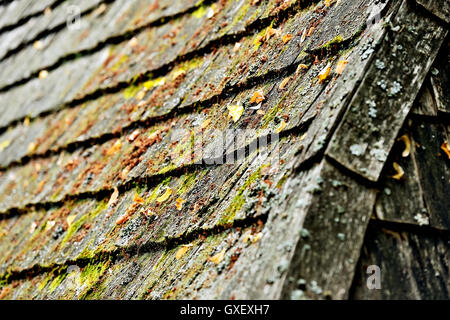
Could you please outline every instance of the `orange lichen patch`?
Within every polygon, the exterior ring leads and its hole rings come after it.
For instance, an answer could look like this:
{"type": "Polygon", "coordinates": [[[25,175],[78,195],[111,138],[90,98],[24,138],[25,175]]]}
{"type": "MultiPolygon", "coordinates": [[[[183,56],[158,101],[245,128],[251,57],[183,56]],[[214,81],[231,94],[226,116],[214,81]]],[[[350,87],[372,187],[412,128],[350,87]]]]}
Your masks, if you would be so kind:
{"type": "Polygon", "coordinates": [[[187,201],[181,198],[178,198],[176,201],[176,207],[179,212],[182,209],[183,205],[183,204],[187,201]]]}
{"type": "Polygon", "coordinates": [[[229,112],[229,116],[233,119],[234,122],[236,122],[239,120],[243,113],[244,109],[242,105],[228,105],[227,108],[229,112]]]}
{"type": "Polygon", "coordinates": [[[281,90],[283,90],[287,84],[290,80],[290,77],[287,77],[280,83],[279,88],[281,90]]]}
{"type": "Polygon", "coordinates": [[[213,262],[215,264],[219,264],[224,258],[226,251],[226,249],[225,248],[220,251],[220,252],[215,255],[211,257],[209,257],[209,261],[213,262]]]}
{"type": "Polygon", "coordinates": [[[250,103],[254,103],[258,104],[262,102],[265,98],[263,93],[262,90],[257,90],[259,91],[255,91],[250,100],[250,103]]]}
{"type": "Polygon", "coordinates": [[[393,167],[396,172],[396,174],[391,177],[396,180],[400,180],[402,179],[404,175],[404,171],[403,169],[398,163],[394,162],[393,165],[393,167]]]}
{"type": "Polygon", "coordinates": [[[133,210],[127,210],[127,212],[118,218],[115,223],[117,224],[115,225],[120,225],[126,223],[129,219],[131,216],[133,212],[133,210]]]}
{"type": "Polygon", "coordinates": [[[172,189],[168,188],[167,188],[165,192],[161,196],[156,199],[157,202],[159,203],[166,202],[164,201],[168,200],[172,193],[172,189]]]}
{"type": "Polygon", "coordinates": [[[331,70],[331,64],[329,63],[326,67],[322,69],[318,76],[319,82],[320,83],[324,82],[328,77],[331,70]]]}
{"type": "Polygon", "coordinates": [[[113,145],[106,153],[107,156],[110,156],[114,154],[120,150],[122,146],[121,140],[119,138],[113,145]]]}
{"type": "Polygon", "coordinates": [[[175,256],[177,260],[181,259],[187,252],[190,248],[191,246],[192,248],[192,244],[188,244],[190,245],[182,245],[177,251],[175,256]]]}
{"type": "Polygon", "coordinates": [[[443,141],[445,142],[441,145],[441,149],[445,152],[449,159],[450,159],[450,146],[448,142],[449,141],[443,141]]]}
{"type": "Polygon", "coordinates": [[[140,204],[144,204],[145,202],[145,200],[137,194],[135,194],[133,198],[133,201],[136,203],[140,204]]]}
{"type": "Polygon", "coordinates": [[[411,143],[409,138],[408,135],[405,134],[398,138],[398,141],[403,141],[404,145],[405,143],[405,148],[402,153],[402,157],[408,157],[410,155],[411,147],[411,143]]]}
{"type": "Polygon", "coordinates": [[[282,40],[283,44],[285,44],[291,40],[292,39],[292,35],[288,34],[284,34],[286,35],[283,35],[282,40]]]}
{"type": "Polygon", "coordinates": [[[336,73],[340,75],[341,75],[345,68],[348,63],[348,61],[346,60],[342,60],[338,62],[336,68],[336,73]]]}

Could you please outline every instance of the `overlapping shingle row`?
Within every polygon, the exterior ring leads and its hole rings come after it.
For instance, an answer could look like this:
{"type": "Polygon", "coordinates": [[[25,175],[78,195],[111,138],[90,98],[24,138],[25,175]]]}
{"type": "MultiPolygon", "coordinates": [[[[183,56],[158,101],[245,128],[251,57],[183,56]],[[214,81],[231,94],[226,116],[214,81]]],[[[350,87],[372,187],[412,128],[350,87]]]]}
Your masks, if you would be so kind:
{"type": "MultiPolygon", "coordinates": [[[[103,38],[118,34],[122,42],[104,47],[92,28],[92,53],[57,66],[45,77],[37,78],[2,93],[1,101],[23,106],[2,119],[2,126],[11,128],[0,135],[0,208],[1,298],[311,298],[320,299],[420,297],[448,297],[448,259],[444,258],[448,247],[448,206],[445,191],[450,181],[445,141],[449,140],[447,116],[447,101],[445,63],[438,61],[413,109],[413,102],[447,33],[447,26],[410,1],[364,1],[304,3],[273,1],[207,2],[170,20],[140,29],[131,35],[120,35],[135,20],[124,14],[121,27],[103,38]],[[367,264],[381,265],[385,291],[369,291],[364,283],[367,264]],[[385,262],[400,254],[401,260],[393,267],[385,262]],[[36,96],[31,104],[23,96],[26,90],[36,96]],[[408,281],[397,281],[405,273],[408,281]],[[70,72],[72,79],[60,76],[70,72]],[[415,266],[429,264],[424,270],[415,266]],[[407,54],[419,50],[413,58],[407,54]],[[402,198],[413,195],[407,203],[402,198]],[[379,129],[376,134],[366,128],[379,129]]],[[[47,48],[38,52],[56,61],[60,58],[47,48]]],[[[171,16],[187,9],[173,6],[171,16]]],[[[105,13],[120,1],[108,4],[105,13]]],[[[67,31],[52,34],[56,39],[67,31]]]]}

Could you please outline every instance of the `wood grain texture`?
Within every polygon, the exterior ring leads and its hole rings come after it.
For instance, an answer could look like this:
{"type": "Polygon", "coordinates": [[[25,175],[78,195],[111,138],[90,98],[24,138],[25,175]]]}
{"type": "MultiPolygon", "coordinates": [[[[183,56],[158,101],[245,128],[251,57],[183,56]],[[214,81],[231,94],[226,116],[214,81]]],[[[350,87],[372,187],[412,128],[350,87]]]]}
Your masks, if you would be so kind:
{"type": "Polygon", "coordinates": [[[377,181],[383,168],[389,152],[405,119],[411,108],[412,104],[446,34],[447,30],[432,19],[419,13],[406,1],[402,5],[393,23],[393,27],[378,51],[363,81],[353,98],[343,118],[331,141],[326,153],[330,156],[349,169],[372,181],[377,181]]]}

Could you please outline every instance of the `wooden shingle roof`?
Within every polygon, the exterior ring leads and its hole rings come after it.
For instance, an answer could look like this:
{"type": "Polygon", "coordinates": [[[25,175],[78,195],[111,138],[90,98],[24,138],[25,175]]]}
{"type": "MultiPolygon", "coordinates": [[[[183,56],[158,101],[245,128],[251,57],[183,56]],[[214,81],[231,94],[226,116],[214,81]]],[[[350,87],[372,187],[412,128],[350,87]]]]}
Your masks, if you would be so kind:
{"type": "Polygon", "coordinates": [[[448,1],[438,8],[433,0],[362,0],[342,1],[256,0],[184,1],[152,0],[45,1],[17,0],[0,4],[0,299],[245,299],[428,299],[449,297],[450,119],[448,64],[448,1]],[[381,267],[381,290],[370,290],[366,284],[370,264],[381,267]],[[76,7],[81,19],[67,16],[76,7]]]}

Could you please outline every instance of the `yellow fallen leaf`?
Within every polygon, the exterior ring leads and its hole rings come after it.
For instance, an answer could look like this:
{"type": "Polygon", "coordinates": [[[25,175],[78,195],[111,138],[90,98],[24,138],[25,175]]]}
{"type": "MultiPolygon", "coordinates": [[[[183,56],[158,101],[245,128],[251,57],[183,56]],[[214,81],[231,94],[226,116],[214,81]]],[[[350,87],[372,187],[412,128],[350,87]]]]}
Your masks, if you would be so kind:
{"type": "Polygon", "coordinates": [[[41,50],[43,46],[41,41],[38,40],[33,43],[33,47],[37,50],[41,50]]]}
{"type": "Polygon", "coordinates": [[[254,103],[258,104],[262,102],[265,98],[263,92],[260,90],[256,91],[255,91],[250,100],[250,103],[254,103]]]}
{"type": "Polygon", "coordinates": [[[49,73],[47,70],[41,70],[39,73],[38,77],[40,78],[38,79],[43,79],[47,78],[47,77],[49,73]]]}
{"type": "Polygon", "coordinates": [[[404,171],[403,169],[398,163],[394,162],[393,165],[394,170],[395,168],[396,173],[392,178],[396,180],[401,180],[404,175],[404,171]]]}
{"type": "Polygon", "coordinates": [[[183,204],[187,201],[181,198],[178,198],[176,201],[176,206],[177,210],[181,211],[179,210],[181,210],[183,205],[183,204]]]}
{"type": "Polygon", "coordinates": [[[201,125],[201,129],[206,129],[204,128],[208,127],[211,122],[211,119],[209,118],[204,121],[203,122],[201,125]]]}
{"type": "Polygon", "coordinates": [[[122,144],[120,139],[118,139],[111,148],[107,151],[107,155],[110,156],[112,155],[121,149],[122,144]]]}
{"type": "Polygon", "coordinates": [[[139,136],[140,132],[140,131],[141,130],[137,129],[133,131],[128,138],[128,141],[132,142],[139,136]]]}
{"type": "Polygon", "coordinates": [[[10,145],[11,141],[10,140],[6,140],[0,143],[0,151],[2,151],[8,147],[10,145]]]}
{"type": "Polygon", "coordinates": [[[259,115],[263,115],[261,116],[265,115],[265,112],[263,110],[260,109],[255,112],[259,115]]]}
{"type": "Polygon", "coordinates": [[[402,153],[402,157],[408,157],[410,155],[411,145],[410,140],[408,136],[408,135],[405,134],[398,138],[398,141],[403,141],[405,145],[405,148],[402,153]]]}
{"type": "Polygon", "coordinates": [[[260,232],[254,236],[253,236],[252,240],[251,238],[252,243],[256,243],[258,241],[262,238],[262,233],[260,232]]]}
{"type": "Polygon", "coordinates": [[[50,221],[47,221],[45,228],[45,231],[48,231],[53,228],[56,223],[56,222],[52,220],[48,220],[50,221]]]}
{"type": "Polygon", "coordinates": [[[168,188],[167,188],[164,194],[157,198],[156,201],[159,203],[161,203],[165,201],[169,198],[172,193],[172,189],[168,188]]]}
{"type": "Polygon", "coordinates": [[[67,225],[70,227],[75,219],[76,217],[76,215],[69,215],[66,219],[67,225]]]}
{"type": "Polygon", "coordinates": [[[299,64],[296,70],[296,73],[298,73],[303,70],[307,70],[308,68],[309,67],[305,64],[299,64]]]}
{"type": "Polygon", "coordinates": [[[219,264],[223,259],[225,255],[226,250],[225,248],[220,251],[220,252],[213,256],[208,259],[215,264],[219,264]]]}
{"type": "Polygon", "coordinates": [[[279,88],[281,90],[283,90],[289,81],[290,79],[290,77],[287,77],[280,83],[279,88]]]}
{"type": "Polygon", "coordinates": [[[128,45],[133,48],[134,46],[135,48],[138,44],[138,39],[135,37],[133,37],[133,38],[129,40],[128,45]]]}
{"type": "Polygon", "coordinates": [[[443,141],[445,142],[441,145],[441,149],[445,152],[449,159],[450,159],[450,146],[448,142],[449,141],[443,141]]]}
{"type": "Polygon", "coordinates": [[[287,123],[283,120],[280,124],[275,131],[277,133],[279,133],[286,127],[287,123]]]}
{"type": "Polygon", "coordinates": [[[316,28],[312,26],[309,30],[307,34],[307,37],[311,36],[313,32],[315,29],[316,28]]]}
{"type": "Polygon", "coordinates": [[[177,250],[179,251],[177,251],[175,256],[177,260],[181,259],[187,252],[190,248],[190,246],[184,245],[179,249],[177,250]]]}
{"type": "Polygon", "coordinates": [[[306,38],[307,33],[307,29],[305,28],[302,34],[300,41],[300,43],[303,43],[306,38]]]}
{"type": "Polygon", "coordinates": [[[291,40],[292,39],[292,35],[288,34],[284,34],[286,35],[283,35],[282,40],[284,44],[285,44],[291,40]]]}
{"type": "Polygon", "coordinates": [[[133,198],[133,201],[139,204],[144,204],[145,202],[146,201],[142,198],[136,193],[133,198]]]}
{"type": "Polygon", "coordinates": [[[344,70],[348,62],[347,60],[342,60],[338,62],[336,69],[336,73],[340,75],[344,70]]]}
{"type": "Polygon", "coordinates": [[[273,35],[277,35],[278,34],[278,30],[273,28],[270,25],[267,29],[263,40],[266,41],[270,39],[273,35]]]}
{"type": "Polygon", "coordinates": [[[30,118],[28,117],[27,116],[24,120],[23,125],[27,127],[30,125],[30,118]]]}
{"type": "Polygon", "coordinates": [[[319,82],[321,83],[327,79],[329,74],[331,70],[331,64],[329,63],[326,67],[322,69],[318,76],[319,82]]]}
{"type": "Polygon", "coordinates": [[[119,195],[119,191],[118,191],[117,187],[115,187],[113,192],[110,198],[108,203],[108,207],[114,206],[117,201],[119,195]]]}
{"type": "Polygon", "coordinates": [[[336,0],[325,0],[325,5],[329,7],[330,5],[331,7],[331,4],[336,0]]]}
{"type": "Polygon", "coordinates": [[[30,224],[30,228],[29,232],[30,234],[34,233],[37,228],[38,224],[36,222],[32,222],[31,226],[30,224]]]}
{"type": "Polygon", "coordinates": [[[147,90],[145,89],[140,91],[139,91],[137,95],[136,96],[136,100],[140,101],[143,100],[147,92],[147,90]]]}
{"type": "Polygon", "coordinates": [[[50,16],[52,13],[52,9],[51,7],[47,7],[46,9],[45,7],[44,14],[46,16],[50,16]]]}
{"type": "Polygon", "coordinates": [[[30,153],[35,151],[37,147],[35,143],[33,142],[31,142],[28,146],[28,152],[30,153]]]}
{"type": "Polygon", "coordinates": [[[243,113],[244,109],[243,106],[239,105],[230,105],[226,107],[228,108],[229,114],[232,118],[234,122],[237,122],[240,118],[243,113]]]}

